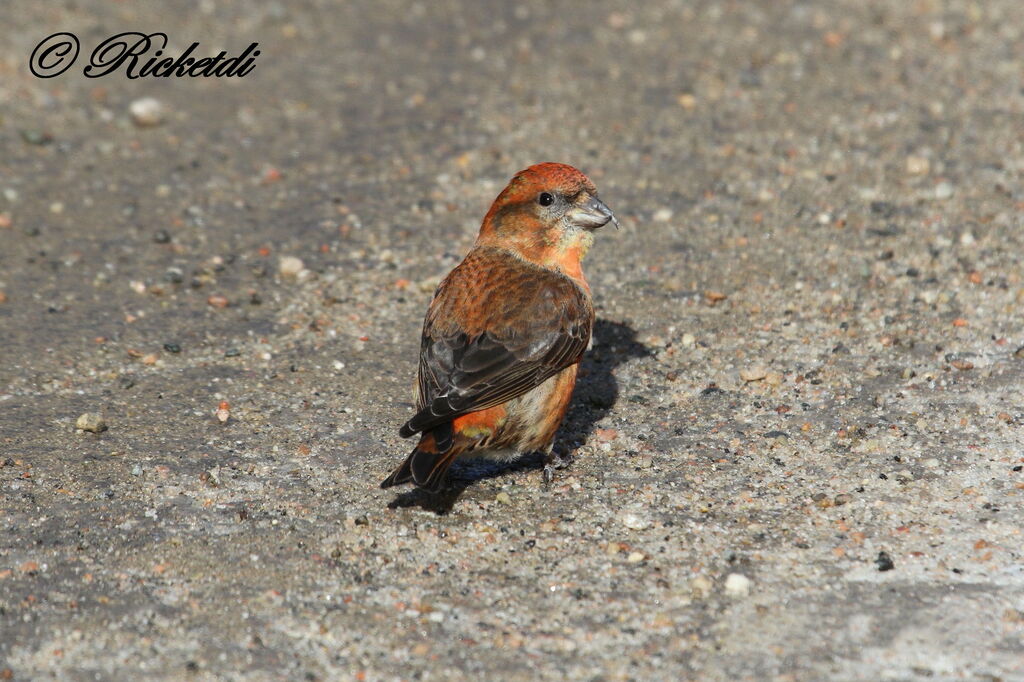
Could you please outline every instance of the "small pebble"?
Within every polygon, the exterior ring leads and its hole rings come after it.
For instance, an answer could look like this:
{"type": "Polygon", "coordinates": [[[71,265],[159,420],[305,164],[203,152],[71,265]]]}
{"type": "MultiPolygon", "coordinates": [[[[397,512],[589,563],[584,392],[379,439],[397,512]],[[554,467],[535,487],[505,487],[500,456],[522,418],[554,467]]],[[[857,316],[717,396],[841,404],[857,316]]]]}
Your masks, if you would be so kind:
{"type": "Polygon", "coordinates": [[[131,470],[131,474],[134,476],[138,476],[142,475],[143,471],[142,467],[138,464],[135,464],[131,470]]]}
{"type": "Polygon", "coordinates": [[[724,587],[726,595],[733,597],[746,597],[750,592],[752,585],[752,581],[747,577],[738,573],[732,573],[727,576],[724,587]]]}
{"type": "Polygon", "coordinates": [[[634,551],[629,554],[627,558],[627,562],[632,563],[639,563],[645,559],[644,553],[638,551],[634,551]]]}
{"type": "Polygon", "coordinates": [[[872,213],[879,215],[883,218],[892,218],[897,212],[897,206],[891,202],[881,201],[871,201],[870,208],[872,213]]]}
{"type": "Polygon", "coordinates": [[[507,492],[501,491],[496,495],[495,499],[498,503],[507,505],[511,503],[511,499],[507,492]]]}
{"type": "Polygon", "coordinates": [[[161,229],[154,233],[153,240],[156,243],[161,244],[165,244],[171,242],[171,236],[167,230],[161,229]]]}
{"type": "Polygon", "coordinates": [[[282,277],[289,278],[296,278],[305,267],[302,260],[293,256],[283,256],[279,262],[279,271],[282,277]]]}
{"type": "Polygon", "coordinates": [[[684,333],[681,339],[681,343],[683,347],[693,347],[696,342],[695,336],[690,333],[684,333]]]}
{"type": "Polygon", "coordinates": [[[927,175],[930,171],[930,163],[927,158],[914,156],[911,156],[906,158],[906,172],[910,175],[927,175]]]}
{"type": "Polygon", "coordinates": [[[746,382],[752,382],[764,379],[767,375],[767,368],[762,365],[757,365],[740,370],[740,378],[746,382]]]}
{"type": "Polygon", "coordinates": [[[164,350],[170,353],[180,353],[181,349],[180,345],[176,343],[165,343],[163,346],[164,350]]]}
{"type": "Polygon", "coordinates": [[[76,423],[76,428],[83,431],[99,433],[108,429],[107,425],[100,415],[93,413],[84,413],[77,418],[76,423]]]}
{"type": "Polygon", "coordinates": [[[709,595],[713,588],[713,582],[707,577],[702,575],[696,577],[691,580],[690,585],[692,591],[695,596],[703,598],[709,595]]]}
{"type": "Polygon", "coordinates": [[[26,143],[34,145],[44,145],[53,141],[53,137],[48,133],[34,129],[26,129],[19,132],[26,143]]]}
{"type": "Polygon", "coordinates": [[[270,184],[279,181],[282,176],[281,172],[276,168],[268,165],[264,170],[261,180],[262,184],[270,184]]]}
{"type": "Polygon", "coordinates": [[[883,572],[893,570],[895,566],[893,561],[888,553],[884,551],[880,551],[875,560],[878,571],[883,572]]]}
{"type": "Polygon", "coordinates": [[[165,108],[163,104],[155,98],[149,97],[144,97],[131,102],[129,109],[133,121],[137,126],[144,127],[149,127],[158,125],[163,122],[165,114],[165,108]]]}
{"type": "Polygon", "coordinates": [[[624,526],[632,530],[643,530],[649,527],[650,524],[648,520],[637,514],[633,513],[626,513],[621,516],[621,521],[624,526]]]}
{"type": "Polygon", "coordinates": [[[722,301],[727,299],[729,297],[727,295],[721,292],[715,291],[706,291],[704,295],[706,300],[708,304],[713,306],[722,301]]]}
{"type": "Polygon", "coordinates": [[[954,187],[948,182],[940,182],[935,188],[935,198],[939,200],[945,200],[951,198],[954,193],[954,187]]]}

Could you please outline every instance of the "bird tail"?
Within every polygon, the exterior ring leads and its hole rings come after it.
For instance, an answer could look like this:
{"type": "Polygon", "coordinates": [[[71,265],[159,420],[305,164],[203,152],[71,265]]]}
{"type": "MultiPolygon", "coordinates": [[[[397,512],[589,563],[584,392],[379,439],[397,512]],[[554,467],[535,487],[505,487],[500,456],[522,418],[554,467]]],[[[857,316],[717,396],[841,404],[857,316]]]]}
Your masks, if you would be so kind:
{"type": "Polygon", "coordinates": [[[450,423],[422,435],[421,440],[407,458],[379,485],[382,489],[410,482],[431,492],[438,492],[443,486],[448,470],[458,453],[454,447],[450,423]]]}

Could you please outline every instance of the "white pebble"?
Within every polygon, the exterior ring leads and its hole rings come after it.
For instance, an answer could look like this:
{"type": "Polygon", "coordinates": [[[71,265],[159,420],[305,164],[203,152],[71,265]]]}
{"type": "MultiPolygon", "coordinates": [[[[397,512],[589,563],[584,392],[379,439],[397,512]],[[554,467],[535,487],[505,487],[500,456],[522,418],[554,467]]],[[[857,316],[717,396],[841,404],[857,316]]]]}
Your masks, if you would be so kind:
{"type": "Polygon", "coordinates": [[[303,261],[299,258],[292,256],[283,256],[279,262],[279,271],[282,276],[288,278],[296,278],[305,267],[303,261]]]}
{"type": "Polygon", "coordinates": [[[635,513],[626,513],[621,517],[621,521],[624,526],[632,530],[644,530],[650,525],[648,520],[635,513]]]}
{"type": "Polygon", "coordinates": [[[930,171],[930,163],[927,158],[914,156],[911,156],[906,158],[906,172],[911,175],[927,175],[930,171]]]}
{"type": "Polygon", "coordinates": [[[157,99],[150,97],[146,97],[135,100],[130,104],[129,109],[134,123],[139,126],[156,126],[163,122],[165,111],[164,105],[157,99]]]}
{"type": "Polygon", "coordinates": [[[727,576],[724,587],[726,595],[733,597],[744,597],[749,594],[752,586],[752,581],[747,577],[738,573],[732,573],[727,576]]]}

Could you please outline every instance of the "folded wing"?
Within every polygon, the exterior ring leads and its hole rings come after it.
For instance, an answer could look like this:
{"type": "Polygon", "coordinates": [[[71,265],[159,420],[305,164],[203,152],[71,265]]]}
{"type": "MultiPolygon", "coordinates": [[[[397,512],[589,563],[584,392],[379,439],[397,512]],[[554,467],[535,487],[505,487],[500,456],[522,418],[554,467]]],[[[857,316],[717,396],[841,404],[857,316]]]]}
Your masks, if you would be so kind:
{"type": "Polygon", "coordinates": [[[588,345],[593,323],[593,310],[587,295],[575,282],[559,273],[530,264],[500,250],[484,248],[474,251],[442,282],[428,311],[421,342],[418,413],[401,428],[403,438],[441,426],[460,416],[500,404],[524,394],[572,364],[577,363],[588,345]]]}

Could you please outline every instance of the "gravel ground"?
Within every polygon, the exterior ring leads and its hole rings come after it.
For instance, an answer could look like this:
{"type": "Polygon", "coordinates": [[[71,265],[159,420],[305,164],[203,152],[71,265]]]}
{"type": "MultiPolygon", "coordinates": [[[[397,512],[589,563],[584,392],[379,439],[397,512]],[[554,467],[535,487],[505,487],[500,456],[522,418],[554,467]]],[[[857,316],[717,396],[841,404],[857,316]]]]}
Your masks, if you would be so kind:
{"type": "Polygon", "coordinates": [[[1022,269],[1024,16],[1014,0],[586,3],[498,2],[166,2],[157,7],[83,0],[0,5],[0,321],[0,679],[389,679],[1024,680],[1024,514],[1022,269]],[[577,459],[545,490],[536,457],[506,468],[458,467],[453,490],[437,498],[376,485],[411,447],[396,431],[410,413],[420,323],[433,286],[465,253],[491,200],[516,170],[544,159],[572,163],[591,175],[624,228],[602,231],[586,265],[600,321],[561,440],[577,459]],[[176,52],[199,40],[201,56],[261,43],[255,70],[242,79],[85,78],[79,68],[45,81],[25,68],[35,43],[58,29],[77,33],[85,51],[120,30],[166,31],[176,52]]]}

